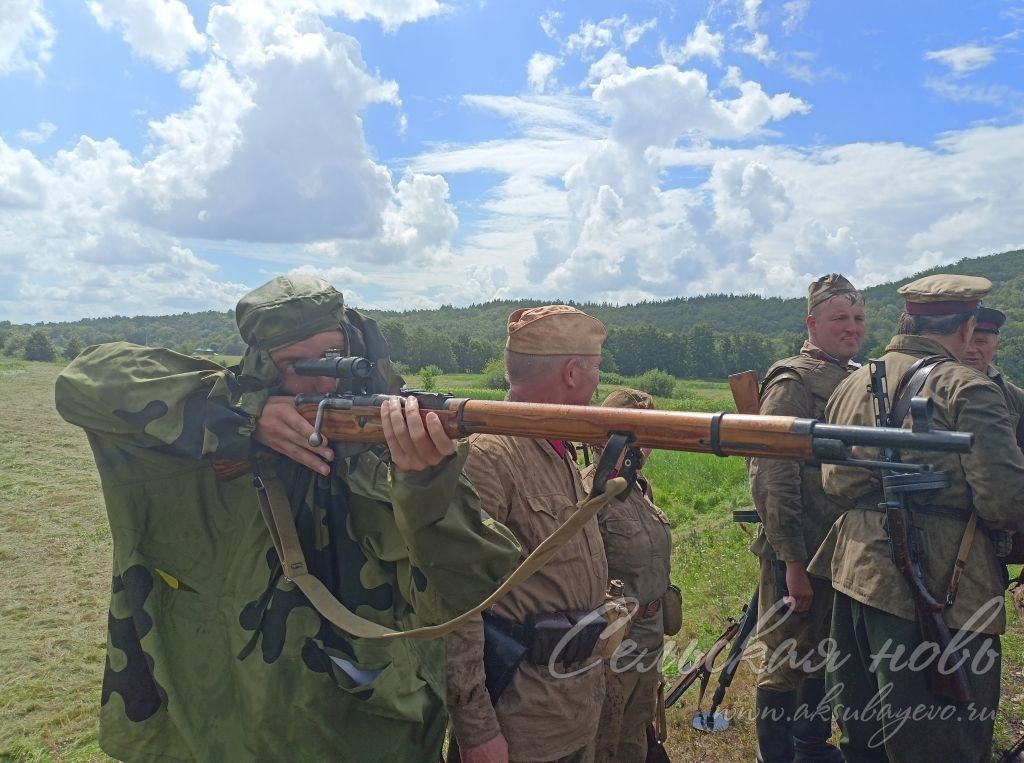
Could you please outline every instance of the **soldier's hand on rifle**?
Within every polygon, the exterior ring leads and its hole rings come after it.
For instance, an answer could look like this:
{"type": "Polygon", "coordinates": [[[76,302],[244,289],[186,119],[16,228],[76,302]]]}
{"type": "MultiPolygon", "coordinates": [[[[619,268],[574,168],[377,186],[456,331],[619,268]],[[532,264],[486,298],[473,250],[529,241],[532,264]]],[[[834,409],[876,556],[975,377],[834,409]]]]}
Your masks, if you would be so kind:
{"type": "Polygon", "coordinates": [[[325,476],[330,474],[334,454],[325,438],[321,446],[315,448],[309,444],[308,438],[314,427],[296,410],[293,396],[274,396],[269,398],[256,422],[256,427],[253,436],[256,441],[325,476]]]}
{"type": "Polygon", "coordinates": [[[813,591],[805,564],[801,562],[786,562],[786,582],[789,595],[784,598],[784,602],[796,613],[806,612],[810,609],[813,598],[813,591]]]}
{"type": "Polygon", "coordinates": [[[424,418],[419,415],[419,404],[415,397],[407,397],[404,408],[395,397],[386,401],[381,405],[381,422],[393,463],[399,468],[408,471],[420,471],[434,466],[455,453],[457,441],[448,437],[437,414],[429,411],[424,418]]]}

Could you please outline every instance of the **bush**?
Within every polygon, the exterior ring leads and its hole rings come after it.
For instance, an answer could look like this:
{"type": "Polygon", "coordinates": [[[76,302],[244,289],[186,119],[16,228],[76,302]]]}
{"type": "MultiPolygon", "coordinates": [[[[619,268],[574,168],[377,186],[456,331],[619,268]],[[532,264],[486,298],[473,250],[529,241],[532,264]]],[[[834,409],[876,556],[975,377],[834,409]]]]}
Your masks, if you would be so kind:
{"type": "Polygon", "coordinates": [[[673,393],[676,381],[674,377],[666,372],[658,369],[650,369],[635,379],[635,383],[636,387],[656,397],[671,397],[673,393]]]}
{"type": "Polygon", "coordinates": [[[505,390],[509,390],[509,385],[505,375],[505,369],[504,360],[500,358],[496,358],[488,361],[483,370],[483,386],[488,389],[505,390]]]}
{"type": "Polygon", "coordinates": [[[634,382],[630,379],[618,373],[601,371],[600,376],[600,383],[606,385],[626,387],[634,386],[634,382]]]}
{"type": "Polygon", "coordinates": [[[436,365],[430,364],[420,369],[418,373],[421,381],[421,388],[426,391],[431,391],[435,389],[436,385],[436,377],[443,373],[442,369],[436,365]]]}
{"type": "Polygon", "coordinates": [[[68,341],[62,353],[64,358],[69,361],[74,360],[82,351],[82,347],[80,342],[76,336],[72,336],[68,341]]]}
{"type": "Polygon", "coordinates": [[[26,360],[35,361],[52,361],[56,356],[56,350],[47,335],[42,330],[35,330],[29,336],[25,342],[24,349],[24,356],[26,360]]]}

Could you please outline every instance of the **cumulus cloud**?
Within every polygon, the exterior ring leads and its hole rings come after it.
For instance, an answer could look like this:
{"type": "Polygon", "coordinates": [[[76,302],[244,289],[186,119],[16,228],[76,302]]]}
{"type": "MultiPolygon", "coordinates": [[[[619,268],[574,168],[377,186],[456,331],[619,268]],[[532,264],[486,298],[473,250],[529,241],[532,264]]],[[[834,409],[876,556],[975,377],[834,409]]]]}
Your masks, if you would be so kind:
{"type": "Polygon", "coordinates": [[[961,46],[926,52],[924,56],[925,60],[937,61],[945,65],[956,75],[963,75],[984,68],[995,60],[995,48],[971,44],[961,45],[961,46]]]}
{"type": "Polygon", "coordinates": [[[611,115],[613,120],[612,133],[618,140],[642,146],[669,146],[684,134],[701,135],[712,138],[737,138],[753,134],[769,122],[807,111],[809,107],[804,101],[787,93],[768,96],[757,82],[741,81],[735,84],[741,93],[734,99],[717,99],[710,93],[706,74],[695,70],[682,71],[666,64],[651,68],[639,67],[608,77],[594,90],[594,97],[611,115]]]}
{"type": "Polygon", "coordinates": [[[561,62],[556,56],[535,52],[531,56],[527,65],[527,81],[532,92],[539,93],[544,93],[552,83],[554,73],[561,62]]]}
{"type": "MultiPolygon", "coordinates": [[[[71,303],[91,315],[109,311],[168,312],[196,305],[229,306],[248,286],[225,279],[191,242],[251,242],[291,246],[293,260],[302,256],[302,244],[324,247],[315,254],[329,257],[326,267],[343,267],[345,258],[389,264],[446,257],[458,223],[444,178],[409,171],[399,178],[373,159],[364,135],[361,114],[371,104],[401,105],[396,84],[368,70],[356,39],[329,28],[319,13],[375,18],[390,26],[440,11],[432,2],[370,3],[321,2],[283,8],[276,0],[241,0],[212,7],[203,37],[180,2],[128,3],[98,0],[90,6],[99,23],[119,30],[132,47],[168,69],[184,65],[190,51],[205,53],[200,67],[180,70],[177,81],[192,103],[149,123],[149,143],[137,156],[112,140],[82,139],[43,163],[29,152],[0,142],[0,258],[29,264],[24,274],[10,282],[8,292],[33,295],[33,310],[46,317],[60,317],[71,303]]],[[[55,129],[46,123],[19,135],[23,143],[45,138],[55,129]]]]}
{"type": "Polygon", "coordinates": [[[205,49],[206,39],[196,30],[193,19],[186,5],[180,0],[91,0],[88,4],[90,12],[102,28],[108,30],[116,28],[120,31],[124,40],[138,56],[149,59],[162,69],[173,70],[185,65],[191,52],[200,52],[205,49]]]}
{"type": "Polygon", "coordinates": [[[661,43],[661,55],[666,64],[680,65],[694,58],[707,58],[719,66],[724,48],[724,37],[721,33],[711,32],[706,23],[701,20],[687,38],[683,45],[677,48],[661,43]]]}
{"type": "Polygon", "coordinates": [[[57,34],[43,12],[43,0],[5,0],[0,15],[0,75],[18,71],[30,71],[42,78],[45,65],[50,61],[52,47],[57,34]]]}

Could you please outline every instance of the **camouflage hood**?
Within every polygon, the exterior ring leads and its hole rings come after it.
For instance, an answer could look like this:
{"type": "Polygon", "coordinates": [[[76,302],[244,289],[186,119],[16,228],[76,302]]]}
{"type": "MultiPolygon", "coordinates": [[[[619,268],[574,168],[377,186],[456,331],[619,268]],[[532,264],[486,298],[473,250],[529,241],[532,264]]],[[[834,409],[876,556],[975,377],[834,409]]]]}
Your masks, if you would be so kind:
{"type": "Polygon", "coordinates": [[[386,342],[375,321],[344,305],[343,296],[326,281],[312,276],[292,275],[277,277],[243,297],[236,306],[236,320],[240,334],[247,347],[240,364],[238,378],[245,392],[263,397],[281,383],[280,375],[270,355],[272,351],[322,332],[338,329],[344,334],[348,355],[365,357],[374,362],[373,390],[377,392],[398,393],[405,381],[393,371],[386,342]]]}

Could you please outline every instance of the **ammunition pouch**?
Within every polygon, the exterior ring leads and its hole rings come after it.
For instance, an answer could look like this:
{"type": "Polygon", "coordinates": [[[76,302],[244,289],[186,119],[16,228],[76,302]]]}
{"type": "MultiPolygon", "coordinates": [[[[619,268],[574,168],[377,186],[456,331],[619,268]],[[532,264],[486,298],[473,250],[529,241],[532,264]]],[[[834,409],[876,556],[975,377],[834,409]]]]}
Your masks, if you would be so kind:
{"type": "Polygon", "coordinates": [[[682,629],[682,609],[681,592],[679,588],[673,584],[670,584],[661,598],[663,614],[663,629],[666,636],[675,636],[682,629]]]}
{"type": "Polygon", "coordinates": [[[482,613],[484,633],[484,655],[485,685],[492,704],[495,705],[503,692],[511,682],[526,652],[526,646],[511,635],[496,622],[499,618],[487,612],[482,613]]]}
{"type": "Polygon", "coordinates": [[[581,662],[593,656],[602,633],[609,623],[599,610],[536,613],[528,616],[525,623],[519,623],[491,614],[487,615],[492,627],[519,643],[524,648],[522,659],[532,664],[542,666],[547,665],[552,661],[565,665],[581,662]]]}

